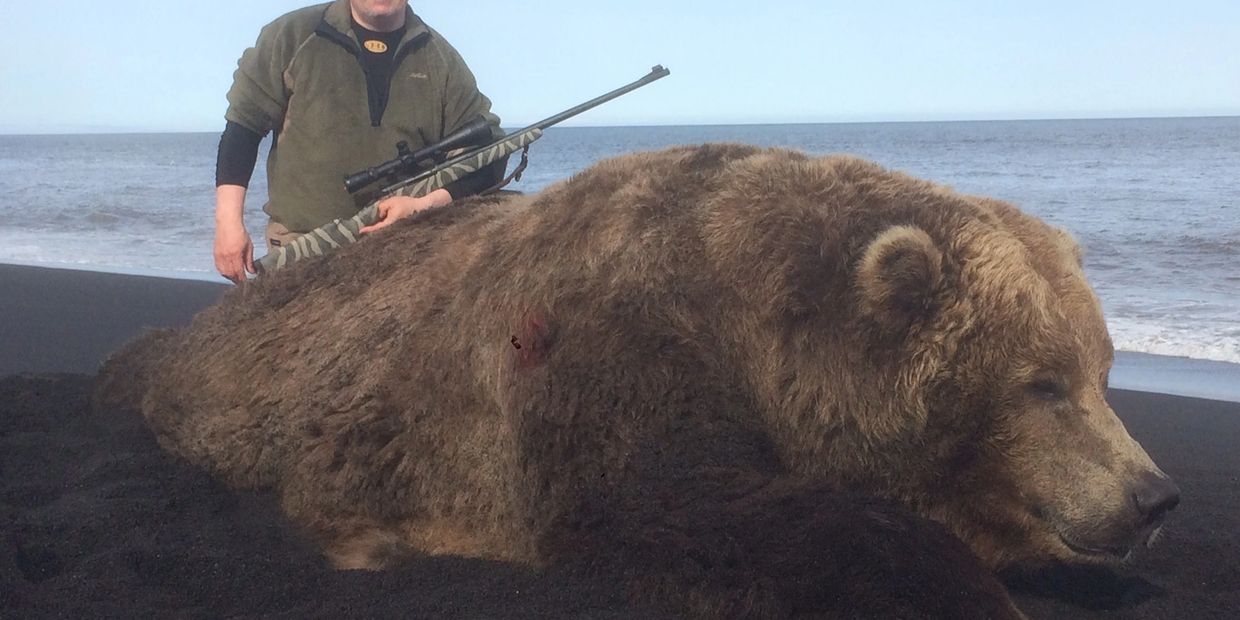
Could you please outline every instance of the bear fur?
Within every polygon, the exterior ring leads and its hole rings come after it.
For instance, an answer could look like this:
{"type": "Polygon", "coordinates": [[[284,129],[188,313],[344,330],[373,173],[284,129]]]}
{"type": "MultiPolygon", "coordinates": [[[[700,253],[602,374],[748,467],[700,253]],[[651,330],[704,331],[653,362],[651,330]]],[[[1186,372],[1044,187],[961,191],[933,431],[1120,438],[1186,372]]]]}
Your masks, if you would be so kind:
{"type": "Polygon", "coordinates": [[[407,553],[456,554],[543,566],[571,561],[631,584],[632,591],[695,615],[781,616],[795,614],[973,617],[1018,617],[990,570],[1060,561],[1106,562],[1149,540],[1174,501],[1169,483],[1102,400],[1113,349],[1096,299],[1085,280],[1077,247],[1068,235],[999,201],[969,196],[856,159],[724,144],[642,153],[607,160],[534,196],[473,201],[416,215],[362,243],[246,283],[181,330],[134,343],[107,362],[98,398],[138,404],[164,448],[212,471],[236,488],[274,488],[287,515],[321,541],[329,558],[341,568],[381,568],[407,553]],[[1159,496],[1136,509],[1132,497],[1139,491],[1159,496]]]}

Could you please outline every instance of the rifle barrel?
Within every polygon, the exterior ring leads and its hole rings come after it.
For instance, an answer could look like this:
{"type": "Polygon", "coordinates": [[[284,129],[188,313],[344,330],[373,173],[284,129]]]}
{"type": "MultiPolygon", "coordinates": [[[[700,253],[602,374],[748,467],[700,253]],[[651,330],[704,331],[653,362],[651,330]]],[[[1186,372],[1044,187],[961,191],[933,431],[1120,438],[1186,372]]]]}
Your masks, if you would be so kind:
{"type": "Polygon", "coordinates": [[[535,128],[545,129],[588,110],[669,75],[670,71],[661,65],[655,65],[647,75],[631,83],[538,122],[520,131],[524,131],[535,128]]]}
{"type": "MultiPolygon", "coordinates": [[[[513,137],[536,129],[540,131],[630,92],[669,75],[670,71],[661,65],[655,65],[648,74],[635,81],[514,132],[469,152],[448,161],[443,165],[449,165],[455,162],[465,160],[480,151],[491,149],[513,137]]],[[[436,170],[430,169],[393,183],[382,190],[381,195],[390,195],[401,189],[435,174],[436,170]]]]}

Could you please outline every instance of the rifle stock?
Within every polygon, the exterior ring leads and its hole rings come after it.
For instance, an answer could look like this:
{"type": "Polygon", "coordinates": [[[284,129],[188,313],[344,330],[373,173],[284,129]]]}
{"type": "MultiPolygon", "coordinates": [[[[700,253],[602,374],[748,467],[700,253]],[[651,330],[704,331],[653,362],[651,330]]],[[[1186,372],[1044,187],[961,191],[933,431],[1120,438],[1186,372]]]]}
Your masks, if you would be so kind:
{"type": "MultiPolygon", "coordinates": [[[[385,190],[383,197],[398,195],[420,196],[445,186],[525,147],[542,136],[542,130],[534,128],[512,134],[488,146],[459,156],[385,190]]],[[[285,245],[276,248],[254,263],[261,274],[306,258],[323,255],[344,245],[354,243],[362,237],[360,229],[379,221],[377,199],[351,217],[334,220],[294,239],[285,245]]]]}

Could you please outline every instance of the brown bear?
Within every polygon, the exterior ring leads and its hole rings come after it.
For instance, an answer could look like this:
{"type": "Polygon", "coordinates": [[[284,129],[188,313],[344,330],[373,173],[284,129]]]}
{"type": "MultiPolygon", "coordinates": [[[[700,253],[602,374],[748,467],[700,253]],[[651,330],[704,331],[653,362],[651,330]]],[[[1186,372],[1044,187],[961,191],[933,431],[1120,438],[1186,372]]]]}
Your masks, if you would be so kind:
{"type": "Polygon", "coordinates": [[[244,284],[181,331],[140,340],[112,358],[101,375],[100,399],[137,401],[162,445],[239,487],[275,489],[288,516],[318,538],[337,567],[377,569],[409,552],[474,556],[543,566],[571,561],[626,581],[634,591],[697,615],[778,615],[1012,617],[1018,615],[989,571],[1058,560],[1104,563],[1148,541],[1179,497],[1176,488],[1129,435],[1103,399],[1113,349],[1097,301],[1083,275],[1079,251],[1068,235],[1000,201],[966,195],[850,157],[823,157],[738,145],[705,145],[613,158],[533,196],[473,202],[420,214],[365,242],[244,284]]]}

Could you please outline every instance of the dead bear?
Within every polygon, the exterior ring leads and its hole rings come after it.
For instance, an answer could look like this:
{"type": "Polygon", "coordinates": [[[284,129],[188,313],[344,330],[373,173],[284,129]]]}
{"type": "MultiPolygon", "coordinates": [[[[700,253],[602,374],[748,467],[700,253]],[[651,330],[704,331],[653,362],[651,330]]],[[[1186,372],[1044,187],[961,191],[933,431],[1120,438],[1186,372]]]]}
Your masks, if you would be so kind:
{"type": "Polygon", "coordinates": [[[417,215],[375,238],[241,286],[183,330],[138,340],[112,358],[101,373],[100,399],[137,402],[163,446],[242,488],[274,488],[288,516],[318,538],[337,567],[378,568],[408,552],[475,556],[537,565],[572,561],[628,581],[634,591],[695,615],[779,616],[793,614],[994,617],[1018,615],[988,571],[1053,561],[1108,562],[1149,540],[1179,495],[1103,401],[1113,351],[1097,300],[1083,276],[1079,251],[1068,235],[1000,201],[966,195],[856,159],[725,144],[670,149],[609,159],[534,196],[473,202],[417,215]]]}

